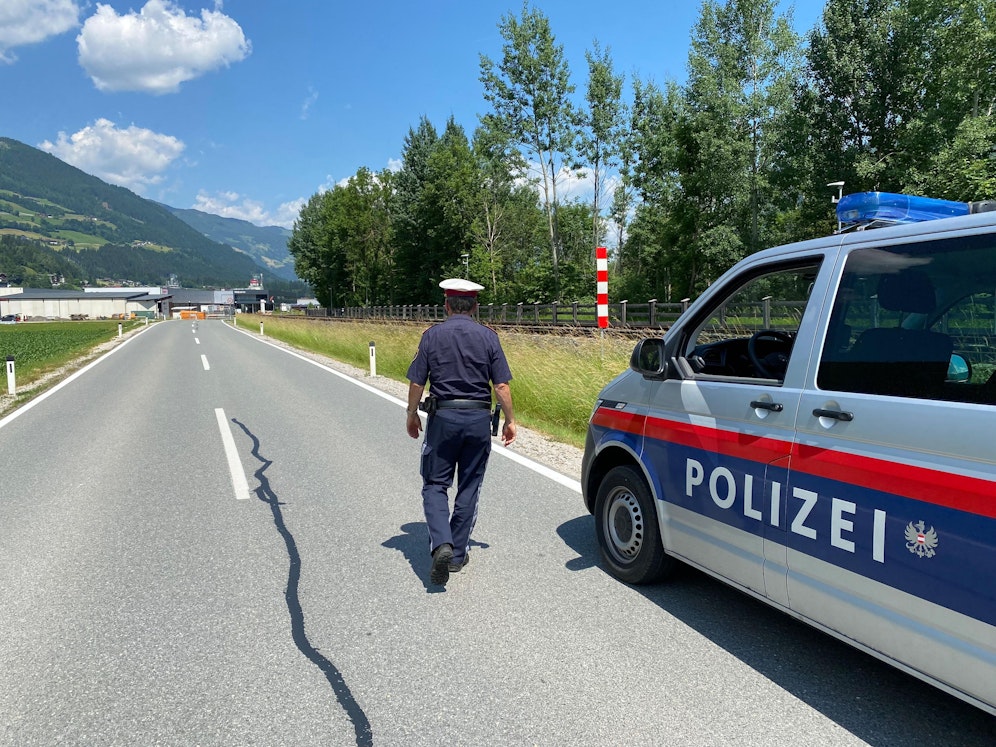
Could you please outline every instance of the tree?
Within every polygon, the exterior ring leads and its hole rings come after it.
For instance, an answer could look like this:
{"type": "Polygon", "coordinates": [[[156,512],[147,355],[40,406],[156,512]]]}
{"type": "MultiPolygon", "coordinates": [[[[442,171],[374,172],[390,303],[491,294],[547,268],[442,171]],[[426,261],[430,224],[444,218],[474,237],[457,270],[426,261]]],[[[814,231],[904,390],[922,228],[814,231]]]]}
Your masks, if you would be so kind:
{"type": "Polygon", "coordinates": [[[479,277],[490,286],[490,297],[497,301],[502,295],[498,285],[499,278],[506,279],[506,270],[509,266],[508,238],[511,232],[509,224],[515,213],[516,178],[525,172],[525,164],[510,135],[502,126],[502,122],[492,115],[485,115],[474,134],[473,149],[479,186],[477,196],[479,209],[471,228],[474,244],[472,256],[475,261],[475,269],[480,268],[479,277]]]}
{"type": "Polygon", "coordinates": [[[332,255],[345,258],[345,283],[340,283],[344,290],[348,305],[376,305],[394,303],[394,289],[391,281],[395,267],[392,206],[394,174],[385,170],[376,175],[362,166],[344,186],[337,185],[332,191],[328,205],[327,218],[332,255]]]}
{"type": "Polygon", "coordinates": [[[410,129],[405,139],[402,157],[402,166],[395,177],[395,219],[394,223],[398,277],[397,297],[401,302],[414,303],[424,302],[439,294],[432,279],[439,270],[438,249],[433,242],[424,209],[425,205],[423,193],[428,176],[429,158],[438,140],[437,132],[429,120],[423,116],[417,129],[410,129]]]}
{"type": "Polygon", "coordinates": [[[679,141],[679,124],[687,117],[685,96],[676,83],[668,83],[663,90],[654,83],[635,79],[633,83],[634,98],[630,116],[629,134],[625,142],[623,163],[628,164],[624,182],[636,193],[632,198],[623,193],[616,209],[620,212],[635,202],[634,216],[628,227],[626,239],[616,256],[622,270],[612,286],[625,297],[670,299],[677,263],[672,250],[681,222],[681,174],[679,167],[683,158],[683,145],[679,141]]]}
{"type": "Polygon", "coordinates": [[[623,126],[626,108],[621,99],[623,78],[614,74],[612,61],[608,50],[602,50],[599,43],[594,41],[594,50],[586,52],[589,74],[586,96],[587,108],[583,114],[583,127],[580,132],[579,155],[586,166],[590,168],[593,182],[591,248],[600,245],[603,237],[601,225],[601,200],[604,187],[605,172],[619,165],[618,156],[622,148],[623,126]]]}
{"type": "Polygon", "coordinates": [[[323,191],[313,195],[301,210],[294,224],[291,237],[288,241],[288,250],[294,258],[295,274],[309,284],[319,302],[329,308],[345,305],[345,299],[340,292],[340,281],[345,275],[345,256],[333,248],[328,232],[328,220],[331,192],[323,191]]]}
{"type": "MultiPolygon", "coordinates": [[[[899,191],[898,129],[903,125],[903,77],[909,78],[909,62],[891,41],[893,22],[898,6],[897,0],[828,0],[823,16],[823,28],[817,28],[810,34],[807,61],[808,88],[799,99],[799,110],[805,113],[813,152],[814,188],[819,189],[821,182],[844,180],[851,191],[878,190],[899,191]]],[[[825,185],[819,204],[828,204],[825,185]]]]}
{"type": "Polygon", "coordinates": [[[481,80],[485,88],[485,98],[494,108],[494,115],[518,143],[535,157],[539,167],[544,210],[546,214],[554,280],[554,294],[559,294],[559,268],[560,238],[558,234],[557,212],[560,204],[557,192],[557,180],[566,160],[570,166],[575,150],[577,134],[576,115],[570,97],[574,91],[562,46],[556,43],[547,18],[539,11],[524,3],[520,18],[508,14],[502,18],[498,28],[504,40],[502,61],[497,65],[484,55],[480,57],[481,80]]]}
{"type": "Polygon", "coordinates": [[[914,59],[909,69],[917,75],[910,87],[919,94],[911,106],[902,150],[912,156],[904,160],[904,189],[954,200],[975,200],[995,197],[993,187],[996,180],[994,145],[996,94],[996,0],[908,0],[895,22],[913,31],[905,35],[918,43],[911,49],[904,49],[901,56],[914,59]]]}
{"type": "Polygon", "coordinates": [[[775,16],[775,0],[728,0],[723,5],[707,0],[694,30],[689,56],[689,80],[683,91],[684,102],[675,119],[673,142],[680,184],[669,219],[676,235],[671,251],[683,271],[681,294],[694,296],[735,261],[763,247],[773,211],[768,208],[775,201],[770,179],[781,151],[782,123],[791,105],[791,83],[797,72],[798,40],[785,17],[775,16]]]}
{"type": "MultiPolygon", "coordinates": [[[[451,116],[443,134],[431,150],[427,163],[426,176],[421,202],[428,242],[435,249],[431,259],[432,282],[436,285],[443,277],[457,275],[463,276],[473,256],[474,241],[473,224],[479,213],[480,179],[471,146],[462,127],[451,116]],[[464,263],[464,255],[469,262],[464,263]]],[[[434,297],[438,298],[438,288],[434,288],[434,297]]]]}

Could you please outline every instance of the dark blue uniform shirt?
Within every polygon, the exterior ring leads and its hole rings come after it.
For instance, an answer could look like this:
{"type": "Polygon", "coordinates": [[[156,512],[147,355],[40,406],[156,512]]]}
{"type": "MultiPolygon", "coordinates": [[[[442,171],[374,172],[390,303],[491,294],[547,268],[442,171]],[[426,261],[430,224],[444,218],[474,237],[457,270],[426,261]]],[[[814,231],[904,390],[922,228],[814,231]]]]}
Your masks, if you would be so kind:
{"type": "Polygon", "coordinates": [[[491,401],[491,384],[508,383],[513,378],[496,332],[465,314],[453,314],[443,322],[428,329],[423,333],[416,355],[407,372],[408,380],[423,387],[431,380],[431,393],[440,400],[459,399],[491,401]]]}

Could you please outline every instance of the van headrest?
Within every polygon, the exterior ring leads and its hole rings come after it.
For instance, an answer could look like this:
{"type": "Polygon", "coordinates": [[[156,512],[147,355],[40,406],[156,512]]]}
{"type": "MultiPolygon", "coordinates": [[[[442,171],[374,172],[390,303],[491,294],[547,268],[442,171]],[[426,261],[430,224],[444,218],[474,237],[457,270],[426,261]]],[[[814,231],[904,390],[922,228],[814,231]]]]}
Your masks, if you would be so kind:
{"type": "Polygon", "coordinates": [[[936,303],[935,291],[929,276],[921,270],[907,269],[898,273],[883,275],[880,279],[878,287],[878,301],[880,306],[888,310],[912,313],[928,313],[934,310],[936,303]]]}

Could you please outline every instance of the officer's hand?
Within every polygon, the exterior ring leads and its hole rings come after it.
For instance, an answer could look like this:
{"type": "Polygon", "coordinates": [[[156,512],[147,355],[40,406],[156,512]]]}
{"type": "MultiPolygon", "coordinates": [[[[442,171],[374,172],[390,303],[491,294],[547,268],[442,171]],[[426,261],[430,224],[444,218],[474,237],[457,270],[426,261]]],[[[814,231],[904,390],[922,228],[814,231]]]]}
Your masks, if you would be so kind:
{"type": "Polygon", "coordinates": [[[422,429],[422,423],[417,411],[416,412],[407,414],[407,421],[406,425],[407,431],[410,437],[417,439],[422,429]]]}
{"type": "Polygon", "coordinates": [[[502,442],[503,446],[508,446],[512,444],[516,437],[516,426],[514,422],[510,423],[505,421],[502,433],[502,442]]]}

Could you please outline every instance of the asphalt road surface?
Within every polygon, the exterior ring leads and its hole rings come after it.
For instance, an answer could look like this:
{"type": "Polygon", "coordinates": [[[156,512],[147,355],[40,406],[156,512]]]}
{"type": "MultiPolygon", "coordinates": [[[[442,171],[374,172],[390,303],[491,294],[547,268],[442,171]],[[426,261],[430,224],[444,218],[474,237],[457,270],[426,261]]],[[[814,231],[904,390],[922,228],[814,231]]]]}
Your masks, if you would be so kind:
{"type": "Polygon", "coordinates": [[[996,743],[996,719],[689,569],[666,585],[638,589],[618,582],[599,569],[592,525],[575,488],[495,449],[487,475],[469,565],[443,589],[429,584],[428,534],[421,514],[418,443],[405,434],[403,402],[219,321],[153,324],[55,390],[0,423],[0,745],[991,745],[996,743]]]}

